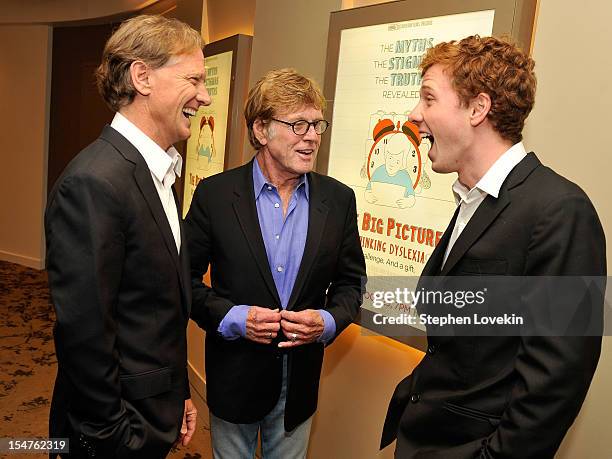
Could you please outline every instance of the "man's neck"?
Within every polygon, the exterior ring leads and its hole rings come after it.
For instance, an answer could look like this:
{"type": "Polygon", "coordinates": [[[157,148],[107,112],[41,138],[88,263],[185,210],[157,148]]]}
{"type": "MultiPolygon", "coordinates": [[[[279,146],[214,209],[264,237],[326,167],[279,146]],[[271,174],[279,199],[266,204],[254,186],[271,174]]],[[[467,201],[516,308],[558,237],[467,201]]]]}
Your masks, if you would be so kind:
{"type": "Polygon", "coordinates": [[[461,184],[471,190],[480,180],[499,158],[512,146],[511,142],[502,138],[496,133],[494,135],[486,136],[479,139],[467,155],[458,172],[458,179],[461,184]]]}
{"type": "Polygon", "coordinates": [[[158,138],[157,131],[154,125],[149,119],[148,115],[144,113],[144,109],[136,104],[133,103],[123,107],[118,112],[127,119],[164,150],[167,151],[172,146],[158,138]]]}
{"type": "Polygon", "coordinates": [[[288,192],[290,195],[298,184],[300,179],[300,175],[297,175],[279,171],[275,164],[275,160],[266,152],[262,148],[255,157],[264,176],[271,184],[275,186],[281,195],[288,192]]]}

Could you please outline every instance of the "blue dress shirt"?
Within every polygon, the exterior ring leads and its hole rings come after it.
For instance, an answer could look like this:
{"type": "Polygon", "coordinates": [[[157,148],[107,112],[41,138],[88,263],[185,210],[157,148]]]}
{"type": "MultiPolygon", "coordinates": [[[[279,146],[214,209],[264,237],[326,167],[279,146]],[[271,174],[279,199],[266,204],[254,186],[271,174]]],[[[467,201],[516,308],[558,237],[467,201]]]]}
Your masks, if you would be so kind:
{"type": "MultiPolygon", "coordinates": [[[[283,204],[276,187],[268,182],[261,170],[256,158],[253,162],[253,176],[254,192],[259,222],[270,268],[281,302],[282,309],[286,309],[299,270],[307,237],[309,204],[309,183],[304,174],[300,177],[299,182],[291,196],[287,210],[287,214],[283,217],[283,204]]],[[[218,329],[219,333],[226,339],[231,340],[246,336],[246,321],[250,305],[236,305],[231,308],[221,322],[218,329]]],[[[318,341],[326,343],[335,335],[336,325],[332,315],[327,310],[318,310],[324,322],[324,330],[318,341]]]]}

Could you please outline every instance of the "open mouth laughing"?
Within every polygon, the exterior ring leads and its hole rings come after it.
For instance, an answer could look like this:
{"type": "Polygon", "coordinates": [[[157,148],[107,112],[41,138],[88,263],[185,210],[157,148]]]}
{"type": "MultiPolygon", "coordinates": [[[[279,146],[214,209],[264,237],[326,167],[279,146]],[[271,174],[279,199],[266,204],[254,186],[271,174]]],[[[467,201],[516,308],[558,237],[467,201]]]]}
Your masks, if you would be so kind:
{"type": "Polygon", "coordinates": [[[184,116],[188,119],[196,115],[197,111],[196,109],[188,107],[184,107],[182,111],[183,115],[184,116]]]}
{"type": "Polygon", "coordinates": [[[424,132],[420,132],[421,138],[421,144],[425,141],[427,141],[429,144],[430,149],[433,146],[434,142],[434,136],[430,133],[424,132]]]}
{"type": "Polygon", "coordinates": [[[309,158],[314,152],[316,150],[312,149],[299,149],[301,150],[296,150],[297,152],[300,156],[309,158]]]}

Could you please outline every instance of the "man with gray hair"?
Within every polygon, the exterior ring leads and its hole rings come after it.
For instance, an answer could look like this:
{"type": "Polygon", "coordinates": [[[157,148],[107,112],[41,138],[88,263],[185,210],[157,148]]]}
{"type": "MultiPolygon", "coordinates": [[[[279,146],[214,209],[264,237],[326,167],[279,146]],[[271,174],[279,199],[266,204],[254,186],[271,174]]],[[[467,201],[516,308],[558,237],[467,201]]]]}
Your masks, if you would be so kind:
{"type": "Polygon", "coordinates": [[[50,417],[50,436],[70,438],[70,457],[133,458],[163,458],[178,439],[186,446],[195,430],[196,411],[190,399],[186,355],[186,329],[191,303],[187,254],[173,184],[181,171],[182,159],[172,145],[190,137],[190,120],[200,106],[211,104],[204,82],[205,74],[201,35],[180,21],[159,16],[138,16],[123,23],[107,42],[97,76],[98,87],[106,102],[116,113],[110,126],[105,126],[100,137],[76,156],[55,184],[48,201],[45,218],[49,283],[57,320],[54,334],[58,366],[50,417]]]}

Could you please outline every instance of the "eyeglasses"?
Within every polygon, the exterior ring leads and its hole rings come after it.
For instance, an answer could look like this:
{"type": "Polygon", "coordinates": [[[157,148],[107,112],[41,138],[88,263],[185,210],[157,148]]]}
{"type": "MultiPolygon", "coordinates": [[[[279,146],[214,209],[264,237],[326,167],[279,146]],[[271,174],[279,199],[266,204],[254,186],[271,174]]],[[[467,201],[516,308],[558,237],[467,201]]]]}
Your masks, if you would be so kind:
{"type": "Polygon", "coordinates": [[[312,125],[316,134],[320,135],[326,131],[330,123],[325,120],[318,120],[311,122],[304,120],[300,120],[293,122],[288,122],[280,120],[275,118],[270,118],[273,120],[282,123],[291,127],[293,131],[296,135],[305,135],[312,125]]]}

